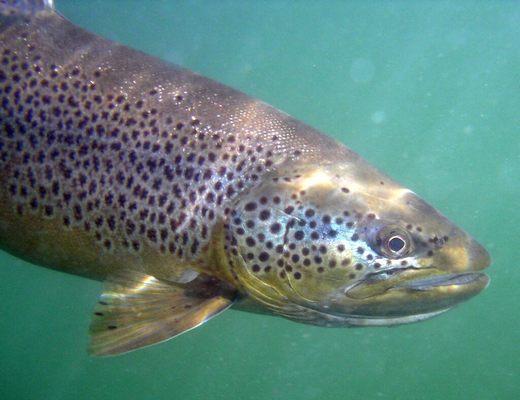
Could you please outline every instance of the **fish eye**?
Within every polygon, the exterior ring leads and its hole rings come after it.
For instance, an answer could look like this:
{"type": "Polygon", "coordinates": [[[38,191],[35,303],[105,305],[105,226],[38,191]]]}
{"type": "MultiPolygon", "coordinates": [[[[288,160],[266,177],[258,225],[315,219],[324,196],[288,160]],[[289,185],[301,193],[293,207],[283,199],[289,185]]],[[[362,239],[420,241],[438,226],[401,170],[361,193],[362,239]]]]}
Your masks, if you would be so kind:
{"type": "Polygon", "coordinates": [[[390,250],[394,253],[398,253],[401,252],[406,245],[405,241],[402,237],[398,236],[392,236],[388,241],[387,245],[390,250]]]}
{"type": "Polygon", "coordinates": [[[388,225],[379,229],[376,236],[377,236],[373,247],[375,251],[384,256],[391,258],[403,258],[411,252],[413,245],[412,239],[407,231],[398,226],[388,225]]]}

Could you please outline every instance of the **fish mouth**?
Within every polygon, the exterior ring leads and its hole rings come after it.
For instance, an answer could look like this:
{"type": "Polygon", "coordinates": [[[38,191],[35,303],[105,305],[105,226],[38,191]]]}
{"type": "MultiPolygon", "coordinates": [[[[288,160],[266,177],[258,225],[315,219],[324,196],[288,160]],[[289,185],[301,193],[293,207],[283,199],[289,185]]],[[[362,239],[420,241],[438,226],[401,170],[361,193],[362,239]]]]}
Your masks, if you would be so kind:
{"type": "Polygon", "coordinates": [[[360,317],[359,322],[363,325],[388,325],[411,322],[428,318],[437,315],[478,294],[488,286],[489,278],[486,274],[479,272],[448,273],[436,268],[430,267],[428,268],[406,268],[384,271],[368,275],[365,279],[347,288],[344,292],[352,308],[349,314],[360,317]],[[387,323],[378,322],[375,320],[386,320],[387,323]]]}
{"type": "Polygon", "coordinates": [[[484,282],[486,287],[490,281],[486,274],[471,272],[470,273],[448,274],[407,281],[397,287],[420,291],[429,290],[433,288],[452,286],[457,286],[461,287],[467,285],[480,285],[484,282]]]}

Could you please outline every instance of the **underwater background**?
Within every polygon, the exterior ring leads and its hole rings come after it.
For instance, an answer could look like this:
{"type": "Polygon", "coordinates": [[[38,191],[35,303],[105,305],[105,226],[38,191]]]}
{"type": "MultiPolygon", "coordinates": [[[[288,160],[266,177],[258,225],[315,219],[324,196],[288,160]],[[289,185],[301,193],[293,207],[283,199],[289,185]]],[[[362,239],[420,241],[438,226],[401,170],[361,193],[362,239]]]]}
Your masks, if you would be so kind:
{"type": "Polygon", "coordinates": [[[492,253],[491,284],[483,293],[454,310],[426,322],[392,328],[336,329],[308,326],[273,317],[230,310],[197,329],[165,343],[117,357],[92,359],[86,353],[90,315],[103,284],[35,266],[0,252],[0,396],[3,400],[44,399],[415,399],[520,399],[520,314],[518,305],[520,281],[520,2],[514,1],[322,1],[86,1],[56,0],[58,10],[74,22],[91,31],[188,68],[257,97],[340,140],[418,194],[479,240],[492,253]]]}

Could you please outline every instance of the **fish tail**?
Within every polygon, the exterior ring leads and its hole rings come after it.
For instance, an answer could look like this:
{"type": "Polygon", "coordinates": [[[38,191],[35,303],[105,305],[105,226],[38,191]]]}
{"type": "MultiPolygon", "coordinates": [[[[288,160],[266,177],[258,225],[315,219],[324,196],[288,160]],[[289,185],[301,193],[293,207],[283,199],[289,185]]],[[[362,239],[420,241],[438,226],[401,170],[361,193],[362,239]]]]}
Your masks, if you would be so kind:
{"type": "Polygon", "coordinates": [[[41,11],[46,10],[54,10],[54,0],[0,0],[0,15],[6,16],[17,14],[35,14],[41,11]]]}

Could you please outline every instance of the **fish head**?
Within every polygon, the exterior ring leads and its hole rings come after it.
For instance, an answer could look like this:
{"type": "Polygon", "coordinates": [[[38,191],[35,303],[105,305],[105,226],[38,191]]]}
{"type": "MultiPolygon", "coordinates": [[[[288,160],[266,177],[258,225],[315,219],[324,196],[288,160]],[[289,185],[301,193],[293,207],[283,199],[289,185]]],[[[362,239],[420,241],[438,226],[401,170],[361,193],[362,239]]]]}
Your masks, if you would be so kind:
{"type": "Polygon", "coordinates": [[[480,244],[410,190],[403,187],[360,158],[356,158],[354,162],[293,165],[264,177],[262,183],[244,193],[235,201],[226,228],[226,249],[233,277],[242,291],[274,312],[292,319],[327,326],[346,326],[392,325],[422,320],[441,313],[474,296],[488,286],[489,278],[481,271],[490,264],[490,256],[480,244]]]}

